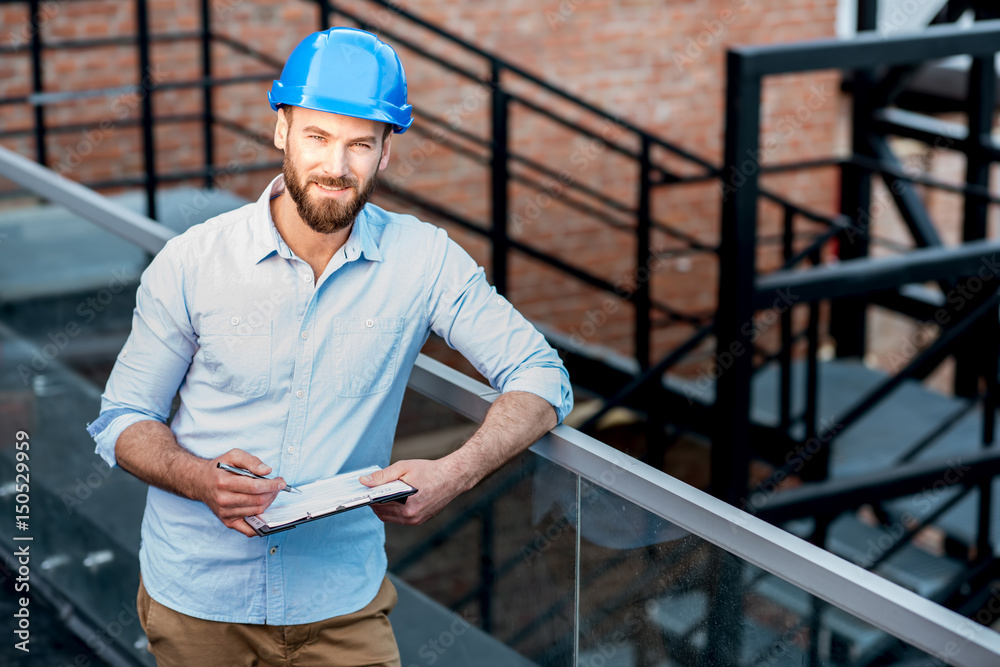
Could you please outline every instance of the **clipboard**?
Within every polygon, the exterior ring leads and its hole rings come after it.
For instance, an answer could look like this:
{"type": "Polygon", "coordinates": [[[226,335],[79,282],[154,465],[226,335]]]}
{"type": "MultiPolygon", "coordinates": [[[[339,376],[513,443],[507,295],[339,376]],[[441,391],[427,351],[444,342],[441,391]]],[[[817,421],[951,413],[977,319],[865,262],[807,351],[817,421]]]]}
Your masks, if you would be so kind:
{"type": "Polygon", "coordinates": [[[280,494],[268,509],[261,514],[245,517],[244,521],[261,537],[292,529],[302,524],[362,507],[390,502],[405,502],[407,497],[417,492],[416,488],[398,480],[374,487],[366,487],[358,481],[359,477],[379,470],[379,466],[371,466],[307,484],[297,486],[301,494],[280,494]]]}

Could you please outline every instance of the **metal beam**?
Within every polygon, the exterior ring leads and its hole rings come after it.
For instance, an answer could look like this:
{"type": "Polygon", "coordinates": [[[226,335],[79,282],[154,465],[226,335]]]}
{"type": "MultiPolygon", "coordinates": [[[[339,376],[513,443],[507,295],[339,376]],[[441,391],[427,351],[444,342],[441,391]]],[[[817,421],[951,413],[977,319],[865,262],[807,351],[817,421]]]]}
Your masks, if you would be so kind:
{"type": "MultiPolygon", "coordinates": [[[[40,14],[40,0],[29,0],[29,16],[31,35],[32,91],[35,96],[44,93],[44,71],[41,56],[43,46],[42,35],[42,29],[43,21],[40,14]]],[[[33,110],[36,157],[38,163],[43,165],[47,164],[47,149],[45,111],[43,107],[35,106],[33,110]]]]}
{"type": "MultiPolygon", "coordinates": [[[[848,161],[841,165],[840,211],[852,222],[852,228],[838,234],[838,255],[841,260],[853,260],[868,256],[870,247],[872,173],[854,161],[848,161]]],[[[829,334],[836,342],[836,355],[840,358],[861,358],[865,355],[867,342],[867,306],[862,299],[849,298],[830,301],[829,334]]],[[[853,156],[873,157],[873,150],[867,138],[871,131],[871,104],[874,75],[872,69],[858,69],[853,72],[854,92],[852,99],[851,122],[851,148],[853,156]]],[[[858,0],[858,31],[873,30],[876,22],[876,0],[858,0]]]]}
{"type": "MultiPolygon", "coordinates": [[[[752,322],[753,281],[756,274],[756,251],[759,162],[758,154],[760,125],[761,79],[746,72],[747,59],[731,50],[727,55],[726,126],[722,184],[722,216],[720,232],[718,306],[715,323],[717,349],[716,362],[721,372],[717,379],[714,414],[717,424],[712,433],[710,488],[714,496],[735,505],[746,495],[750,464],[750,404],[753,346],[747,324],[752,322]]],[[[741,583],[740,563],[727,563],[721,568],[717,591],[710,604],[706,646],[702,660],[704,664],[736,664],[742,652],[741,635],[728,630],[740,624],[742,613],[741,596],[725,595],[726,590],[739,591],[741,583]]]]}
{"type": "MultiPolygon", "coordinates": [[[[637,268],[635,289],[632,294],[632,301],[634,309],[634,355],[641,371],[648,369],[651,363],[651,286],[653,278],[652,271],[649,267],[651,234],[651,143],[646,135],[640,135],[640,157],[638,163],[638,190],[637,195],[635,264],[637,268]],[[639,268],[645,268],[648,273],[643,280],[638,272],[639,268]]],[[[651,424],[654,411],[650,408],[649,412],[651,424]]],[[[649,435],[654,436],[651,430],[649,435]]]]}
{"type": "Polygon", "coordinates": [[[138,75],[136,91],[141,97],[140,107],[142,151],[145,180],[144,185],[146,208],[146,214],[150,219],[157,220],[156,199],[157,180],[154,123],[152,96],[156,84],[151,77],[153,72],[151,65],[150,42],[150,24],[147,0],[135,0],[136,15],[138,62],[138,75]]]}
{"type": "MultiPolygon", "coordinates": [[[[992,54],[988,57],[974,59],[968,73],[968,97],[966,101],[969,141],[965,144],[966,160],[966,183],[989,192],[991,160],[985,149],[992,143],[993,118],[996,95],[996,74],[995,58],[992,54]]],[[[993,338],[992,327],[985,323],[972,331],[968,338],[968,345],[962,345],[956,353],[954,392],[960,396],[975,396],[979,394],[979,377],[990,377],[984,358],[996,350],[997,342],[993,338]]],[[[967,192],[964,198],[963,243],[986,238],[988,222],[989,200],[971,192],[967,192]]],[[[988,499],[990,490],[984,489],[979,493],[982,500],[988,499]]],[[[995,381],[995,369],[992,374],[995,381]]]]}
{"type": "Polygon", "coordinates": [[[937,489],[942,481],[951,485],[969,486],[1000,474],[1000,451],[987,449],[944,461],[937,460],[903,464],[888,470],[855,477],[805,485],[775,494],[754,514],[766,521],[777,524],[795,519],[850,510],[865,504],[880,502],[919,493],[932,487],[937,489]]]}
{"type": "Polygon", "coordinates": [[[508,222],[509,214],[509,177],[508,144],[509,121],[508,116],[508,101],[505,92],[501,86],[501,70],[495,61],[492,65],[491,82],[491,168],[490,172],[491,212],[491,277],[496,290],[500,294],[507,294],[509,271],[508,263],[509,251],[508,222]]]}
{"type": "MultiPolygon", "coordinates": [[[[875,112],[875,130],[881,133],[915,139],[940,149],[966,150],[969,138],[968,130],[965,126],[917,113],[898,109],[881,109],[875,112]]],[[[994,161],[1000,161],[1000,141],[987,136],[982,143],[984,154],[994,161]]]]}
{"type": "Polygon", "coordinates": [[[911,285],[902,285],[898,290],[872,293],[865,299],[870,303],[905,315],[916,320],[924,322],[932,322],[940,308],[945,306],[946,302],[944,297],[941,293],[923,285],[911,285]]]}
{"type": "MultiPolygon", "coordinates": [[[[917,247],[941,246],[942,242],[923,202],[917,195],[909,181],[899,178],[890,172],[881,172],[883,179],[898,208],[900,213],[912,236],[917,247]]],[[[896,170],[903,171],[903,166],[898,160],[883,136],[871,134],[866,138],[876,158],[880,161],[886,163],[896,170]]]]}
{"type": "MultiPolygon", "coordinates": [[[[988,57],[974,59],[969,72],[969,96],[966,109],[969,126],[968,133],[966,182],[989,191],[991,158],[987,151],[993,144],[992,136],[997,74],[995,58],[992,54],[988,57]]],[[[968,194],[965,198],[963,236],[965,242],[985,238],[987,234],[987,223],[988,211],[987,202],[976,194],[968,194]]]]}
{"type": "Polygon", "coordinates": [[[827,39],[781,44],[773,44],[735,47],[733,51],[747,58],[746,75],[763,76],[826,69],[860,69],[876,63],[888,66],[915,63],[958,55],[990,55],[996,53],[1000,34],[1000,20],[978,22],[967,28],[954,25],[931,26],[917,34],[909,34],[887,37],[877,32],[861,33],[849,40],[827,39]]]}
{"type": "Polygon", "coordinates": [[[752,344],[747,323],[752,323],[756,250],[759,163],[758,159],[761,94],[761,79],[746,72],[747,58],[731,50],[727,57],[727,86],[724,166],[722,172],[723,205],[719,254],[719,304],[715,324],[718,360],[729,360],[730,365],[717,379],[715,410],[718,424],[712,439],[711,490],[716,496],[735,503],[744,495],[748,479],[749,459],[750,386],[752,374],[752,344]]]}
{"type": "Polygon", "coordinates": [[[877,26],[878,0],[858,0],[857,5],[856,27],[858,33],[861,33],[875,30],[877,26]]]}
{"type": "MultiPolygon", "coordinates": [[[[984,240],[965,244],[956,248],[942,247],[916,250],[904,255],[847,261],[806,271],[778,271],[758,278],[753,302],[756,309],[767,309],[778,299],[789,299],[797,303],[864,294],[894,289],[903,285],[933,281],[957,281],[963,278],[977,276],[986,283],[1000,276],[1000,240],[984,240]]],[[[956,292],[955,298],[968,298],[956,292]]]]}
{"type": "MultiPolygon", "coordinates": [[[[202,100],[203,112],[202,127],[204,163],[206,168],[210,168],[215,164],[214,155],[214,130],[215,116],[213,98],[214,89],[206,85],[202,90],[202,100]]],[[[213,36],[211,28],[211,15],[210,0],[200,0],[200,8],[201,32],[200,36],[202,77],[207,80],[212,77],[212,44],[213,36]]],[[[205,189],[215,188],[212,176],[206,176],[204,184],[205,189]]]]}

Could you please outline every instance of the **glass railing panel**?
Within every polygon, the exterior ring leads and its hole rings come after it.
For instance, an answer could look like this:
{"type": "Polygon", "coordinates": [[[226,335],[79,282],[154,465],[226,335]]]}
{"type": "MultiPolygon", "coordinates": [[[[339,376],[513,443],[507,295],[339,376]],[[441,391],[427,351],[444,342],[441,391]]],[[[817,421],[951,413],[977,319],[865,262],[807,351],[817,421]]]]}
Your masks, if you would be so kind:
{"type": "MultiPolygon", "coordinates": [[[[445,646],[436,632],[418,650],[416,664],[466,664],[487,664],[475,647],[488,647],[496,664],[532,664],[560,666],[574,665],[576,556],[575,517],[578,476],[528,451],[472,490],[457,499],[437,516],[420,527],[386,526],[390,570],[434,601],[454,612],[460,628],[467,624],[471,631],[445,639],[462,647],[456,651],[445,646]],[[551,650],[555,644],[566,648],[556,653],[551,650]]],[[[393,456],[407,459],[409,451],[427,453],[415,445],[398,439],[393,456]]],[[[462,443],[453,436],[462,430],[451,428],[440,442],[462,443]]]]}
{"type": "Polygon", "coordinates": [[[0,523],[0,548],[9,554],[26,545],[30,554],[31,592],[52,591],[54,598],[69,603],[77,616],[92,628],[88,643],[100,658],[115,650],[145,664],[152,664],[134,608],[138,581],[139,526],[145,501],[145,485],[121,470],[112,470],[94,454],[94,444],[84,428],[99,414],[101,390],[130,329],[135,290],[148,257],[144,252],[75,214],[4,182],[0,187],[0,432],[8,446],[0,448],[0,512],[9,519],[0,523]],[[18,484],[18,463],[28,476],[27,492],[18,484]],[[16,509],[27,509],[25,523],[18,525],[16,509]],[[27,449],[16,450],[14,441],[27,443],[27,449]]]}
{"type": "MultiPolygon", "coordinates": [[[[865,664],[940,664],[936,658],[905,644],[855,616],[822,601],[810,593],[686,531],[603,488],[585,480],[581,483],[580,558],[579,664],[628,665],[695,665],[699,664],[817,666],[865,664]]],[[[942,657],[949,647],[941,645],[942,657]]],[[[781,563],[771,564],[780,572],[781,563]]]]}

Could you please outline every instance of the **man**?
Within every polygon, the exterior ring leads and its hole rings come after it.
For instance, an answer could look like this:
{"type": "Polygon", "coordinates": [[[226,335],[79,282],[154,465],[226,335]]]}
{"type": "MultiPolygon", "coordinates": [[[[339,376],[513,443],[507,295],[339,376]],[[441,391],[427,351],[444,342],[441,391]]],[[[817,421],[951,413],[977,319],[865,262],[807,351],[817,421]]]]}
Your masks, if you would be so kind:
{"type": "Polygon", "coordinates": [[[365,203],[390,158],[392,137],[411,125],[404,71],[394,51],[367,32],[339,27],[308,36],[291,55],[268,97],[277,114],[274,144],[285,152],[284,169],[255,203],[210,220],[171,240],[143,273],[131,332],[108,382],[99,419],[89,426],[101,456],[150,484],[142,528],[139,616],[160,665],[400,665],[388,618],[396,594],[385,577],[384,522],[420,524],[556,425],[573,405],[566,369],[538,332],[486,283],[482,269],[440,229],[365,203]],[[409,371],[431,330],[465,355],[501,392],[480,429],[459,450],[441,459],[400,461],[361,481],[369,486],[400,478],[419,490],[406,502],[347,512],[262,539],[242,519],[264,510],[287,484],[297,485],[375,464],[386,467],[409,371]],[[276,477],[261,481],[218,470],[218,461],[276,477]],[[168,428],[165,423],[179,387],[180,405],[168,428]]]}

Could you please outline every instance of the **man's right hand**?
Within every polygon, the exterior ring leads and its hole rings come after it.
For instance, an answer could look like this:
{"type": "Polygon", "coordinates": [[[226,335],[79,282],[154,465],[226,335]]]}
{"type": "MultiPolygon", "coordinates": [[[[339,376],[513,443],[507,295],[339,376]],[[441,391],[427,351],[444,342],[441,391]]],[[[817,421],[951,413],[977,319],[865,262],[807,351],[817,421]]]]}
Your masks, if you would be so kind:
{"type": "Polygon", "coordinates": [[[248,537],[257,537],[255,531],[244,521],[244,517],[261,513],[271,504],[281,490],[287,486],[282,477],[266,480],[261,480],[231,473],[217,467],[219,462],[246,469],[260,475],[268,475],[272,470],[258,458],[240,449],[233,449],[218,457],[204,463],[199,488],[201,489],[200,498],[226,526],[244,534],[248,537]]]}

